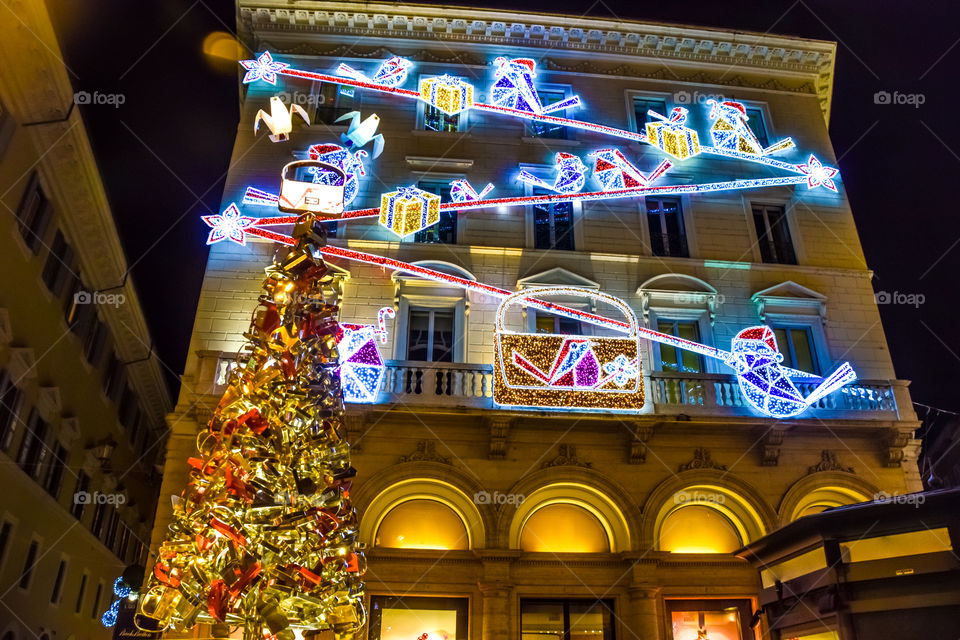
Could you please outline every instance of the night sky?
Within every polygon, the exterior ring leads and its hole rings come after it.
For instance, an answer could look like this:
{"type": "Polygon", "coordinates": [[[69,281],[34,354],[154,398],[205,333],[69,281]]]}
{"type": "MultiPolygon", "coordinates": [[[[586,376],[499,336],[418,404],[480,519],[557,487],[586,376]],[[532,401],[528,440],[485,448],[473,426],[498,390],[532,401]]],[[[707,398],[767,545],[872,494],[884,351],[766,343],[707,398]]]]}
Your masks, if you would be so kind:
{"type": "MultiPolygon", "coordinates": [[[[914,3],[871,0],[726,3],[694,0],[655,3],[620,0],[590,2],[524,1],[459,2],[458,4],[690,24],[832,40],[839,42],[830,132],[869,266],[875,271],[874,289],[902,302],[881,305],[881,314],[898,378],[911,380],[914,401],[960,411],[960,338],[956,278],[960,264],[960,212],[947,188],[960,182],[960,133],[956,124],[957,66],[960,61],[960,8],[952,1],[914,3]],[[876,104],[876,92],[920,95],[922,104],[876,104]]],[[[198,216],[217,211],[238,121],[238,77],[234,66],[212,64],[202,51],[202,40],[213,31],[235,32],[235,3],[224,0],[167,0],[148,2],[125,0],[48,0],[76,91],[124,94],[122,106],[93,105],[81,107],[141,300],[169,381],[174,391],[182,374],[207,252],[204,242],[207,230],[198,216]]]]}

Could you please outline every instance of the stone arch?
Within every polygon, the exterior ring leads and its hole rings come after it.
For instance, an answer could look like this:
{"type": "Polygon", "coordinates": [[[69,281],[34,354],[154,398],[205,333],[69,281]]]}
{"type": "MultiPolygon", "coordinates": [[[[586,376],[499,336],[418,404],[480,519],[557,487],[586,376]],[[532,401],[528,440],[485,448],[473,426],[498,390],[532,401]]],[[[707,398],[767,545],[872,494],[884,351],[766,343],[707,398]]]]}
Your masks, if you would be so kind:
{"type": "Polygon", "coordinates": [[[369,543],[373,541],[379,524],[390,510],[407,501],[419,499],[433,500],[447,506],[459,516],[468,534],[468,545],[470,549],[489,546],[488,538],[494,527],[495,516],[489,504],[477,504],[475,496],[484,490],[475,480],[449,465],[436,462],[415,461],[393,465],[369,478],[352,494],[360,519],[359,532],[361,540],[369,543]]]}
{"type": "Polygon", "coordinates": [[[660,527],[669,514],[679,509],[694,505],[708,507],[722,514],[736,529],[744,544],[761,537],[777,527],[778,519],[775,511],[756,489],[749,484],[727,472],[711,469],[695,469],[681,472],[661,483],[649,496],[644,506],[641,544],[648,549],[659,549],[660,527]]]}
{"type": "Polygon", "coordinates": [[[717,289],[704,280],[691,275],[676,273],[664,273],[650,278],[645,281],[638,287],[638,291],[668,291],[672,292],[683,291],[696,292],[706,294],[718,294],[717,289]]]}
{"type": "Polygon", "coordinates": [[[822,504],[826,506],[840,506],[857,502],[872,500],[879,492],[874,485],[852,474],[836,471],[822,471],[805,476],[793,484],[787,491],[781,501],[778,511],[780,524],[785,525],[796,519],[803,510],[816,504],[822,504]]]}
{"type": "Polygon", "coordinates": [[[497,542],[507,548],[518,549],[523,525],[534,512],[543,507],[555,504],[570,504],[584,508],[600,521],[607,535],[611,552],[632,551],[639,523],[639,509],[620,485],[592,469],[572,466],[560,466],[543,469],[530,473],[511,488],[508,495],[525,497],[518,505],[500,505],[497,532],[497,542]]]}

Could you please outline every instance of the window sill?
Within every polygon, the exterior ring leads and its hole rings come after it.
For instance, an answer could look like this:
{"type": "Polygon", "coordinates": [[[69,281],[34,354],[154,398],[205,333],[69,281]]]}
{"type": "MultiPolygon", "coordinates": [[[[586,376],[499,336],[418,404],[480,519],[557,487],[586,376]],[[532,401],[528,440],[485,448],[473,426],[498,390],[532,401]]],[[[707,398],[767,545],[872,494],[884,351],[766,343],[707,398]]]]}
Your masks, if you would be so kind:
{"type": "Polygon", "coordinates": [[[461,138],[466,139],[472,139],[473,135],[467,132],[455,131],[457,132],[447,132],[433,131],[421,129],[414,129],[410,131],[413,136],[424,137],[434,137],[440,139],[451,139],[456,140],[461,138]]]}
{"type": "Polygon", "coordinates": [[[538,137],[525,136],[521,138],[521,142],[528,144],[538,144],[546,146],[552,146],[567,147],[569,148],[582,146],[582,142],[578,140],[559,139],[538,137]]]}

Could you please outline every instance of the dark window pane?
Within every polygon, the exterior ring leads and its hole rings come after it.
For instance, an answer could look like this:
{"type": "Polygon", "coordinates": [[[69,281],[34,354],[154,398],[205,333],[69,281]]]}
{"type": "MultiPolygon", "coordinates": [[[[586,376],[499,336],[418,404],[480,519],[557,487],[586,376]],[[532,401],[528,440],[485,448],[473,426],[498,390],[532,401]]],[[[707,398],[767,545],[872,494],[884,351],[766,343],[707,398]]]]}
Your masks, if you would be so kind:
{"type": "Polygon", "coordinates": [[[59,602],[63,584],[67,567],[66,561],[61,560],[59,564],[53,587],[51,594],[50,602],[56,604],[59,602]]]}
{"type": "Polygon", "coordinates": [[[42,419],[37,411],[33,409],[27,421],[24,438],[17,459],[18,465],[34,479],[39,478],[41,470],[48,453],[47,447],[45,443],[49,425],[42,419]]]}
{"type": "Polygon", "coordinates": [[[48,493],[58,500],[62,486],[63,474],[66,464],[67,458],[69,454],[66,448],[58,444],[54,452],[47,472],[47,476],[44,485],[48,493]]]}
{"type": "Polygon", "coordinates": [[[748,124],[763,148],[769,146],[768,135],[766,129],[766,125],[762,110],[757,108],[746,108],[746,112],[748,117],[748,124]]]}
{"type": "MultiPolygon", "coordinates": [[[[568,139],[568,129],[564,126],[546,122],[535,121],[531,121],[530,126],[532,136],[536,137],[554,139],[568,139]]],[[[542,105],[545,107],[558,103],[566,98],[565,92],[561,91],[542,90],[538,92],[542,105]]],[[[558,115],[558,113],[554,113],[553,115],[558,115]]]]}
{"type": "Polygon", "coordinates": [[[431,131],[454,132],[458,131],[459,125],[459,114],[455,115],[448,114],[435,107],[424,104],[424,129],[431,131]]]}
{"type": "Polygon", "coordinates": [[[20,588],[25,589],[29,587],[32,575],[37,558],[39,545],[37,541],[31,541],[25,559],[19,583],[20,588]]]}
{"type": "Polygon", "coordinates": [[[561,317],[557,317],[557,332],[564,335],[579,335],[583,333],[580,321],[569,318],[561,317]]]}
{"type": "Polygon", "coordinates": [[[652,255],[661,256],[688,257],[687,245],[680,201],[676,199],[649,198],[645,199],[651,243],[652,255]]]}
{"type": "Polygon", "coordinates": [[[6,550],[11,538],[12,526],[12,522],[4,521],[0,527],[0,562],[5,558],[6,550]]]}
{"type": "Polygon", "coordinates": [[[655,119],[648,115],[648,111],[652,110],[664,116],[670,116],[667,112],[665,100],[663,100],[634,97],[634,108],[637,130],[642,132],[645,131],[645,123],[655,119]]]}
{"type": "Polygon", "coordinates": [[[85,593],[85,590],[88,578],[87,574],[82,574],[75,605],[75,613],[80,613],[82,606],[85,593]]]}
{"type": "Polygon", "coordinates": [[[103,586],[102,584],[98,584],[93,601],[91,611],[91,618],[97,618],[99,610],[100,602],[103,586]]]}
{"type": "Polygon", "coordinates": [[[36,255],[43,245],[47,230],[52,217],[52,208],[41,186],[38,175],[34,172],[19,205],[17,213],[19,233],[30,250],[36,255]]]}
{"type": "Polygon", "coordinates": [[[550,204],[536,204],[534,207],[534,245],[536,249],[548,249],[552,248],[551,237],[551,227],[550,204]]]}
{"type": "MultiPolygon", "coordinates": [[[[414,242],[427,243],[456,244],[458,215],[456,211],[441,211],[439,222],[414,234],[414,242]]],[[[452,200],[450,193],[450,187],[448,183],[429,181],[423,181],[417,184],[419,188],[430,193],[441,196],[441,202],[448,202],[452,200]]]]}
{"type": "Polygon", "coordinates": [[[321,83],[317,91],[317,105],[312,122],[319,124],[334,125],[350,124],[345,121],[336,124],[337,118],[359,108],[358,92],[355,88],[331,83],[321,83]]]}
{"type": "Polygon", "coordinates": [[[82,469],[78,473],[75,491],[72,500],[71,514],[79,520],[82,519],[85,509],[86,500],[82,498],[83,494],[89,493],[90,483],[90,478],[82,469]]]}
{"type": "Polygon", "coordinates": [[[49,290],[58,298],[65,293],[74,276],[72,267],[73,259],[73,252],[67,243],[62,232],[58,230],[53,241],[42,272],[42,280],[49,290]]]}
{"type": "Polygon", "coordinates": [[[774,212],[768,209],[768,215],[770,218],[770,227],[778,262],[785,264],[796,264],[796,260],[793,248],[786,216],[782,209],[774,212]]]}
{"type": "Polygon", "coordinates": [[[411,310],[409,314],[408,323],[408,332],[407,359],[412,360],[426,361],[429,360],[429,343],[430,333],[429,329],[430,317],[430,311],[417,311],[411,310]]]}
{"type": "Polygon", "coordinates": [[[453,354],[454,319],[452,311],[434,311],[434,316],[433,339],[433,349],[431,361],[438,362],[453,362],[453,354]]]}
{"type": "MultiPolygon", "coordinates": [[[[534,226],[534,248],[547,249],[574,250],[573,209],[573,204],[568,202],[563,202],[552,204],[533,204],[534,226]]],[[[550,192],[538,188],[533,189],[533,195],[549,195],[550,192]]]]}
{"type": "Polygon", "coordinates": [[[569,250],[574,250],[573,219],[573,204],[569,202],[561,202],[553,205],[553,213],[554,249],[569,250]]]}
{"type": "Polygon", "coordinates": [[[809,332],[807,329],[792,329],[790,333],[795,357],[795,361],[794,368],[814,373],[817,373],[817,369],[809,332]]]}
{"type": "Polygon", "coordinates": [[[18,426],[19,419],[18,415],[22,399],[21,391],[15,386],[9,374],[5,372],[0,383],[0,449],[7,450],[11,445],[18,426]]]}

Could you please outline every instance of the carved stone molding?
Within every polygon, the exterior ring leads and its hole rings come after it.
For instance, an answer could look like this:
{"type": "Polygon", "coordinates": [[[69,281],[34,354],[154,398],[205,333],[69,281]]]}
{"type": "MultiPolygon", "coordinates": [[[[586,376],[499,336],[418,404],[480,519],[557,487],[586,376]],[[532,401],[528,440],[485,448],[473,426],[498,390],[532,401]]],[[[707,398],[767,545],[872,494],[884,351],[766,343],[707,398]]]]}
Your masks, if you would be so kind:
{"type": "Polygon", "coordinates": [[[587,468],[592,468],[592,463],[586,462],[579,459],[576,453],[576,449],[575,445],[569,444],[560,444],[558,447],[558,455],[552,459],[542,463],[541,468],[547,468],[559,466],[575,466],[587,468]]]}
{"type": "Polygon", "coordinates": [[[914,429],[906,429],[892,428],[887,430],[884,436],[881,440],[882,444],[881,454],[884,466],[894,468],[901,467],[905,459],[905,449],[911,442],[913,438],[914,429]]]}
{"type": "Polygon", "coordinates": [[[852,467],[845,466],[840,463],[835,452],[825,448],[821,453],[821,458],[818,464],[808,467],[808,475],[811,474],[824,471],[837,471],[854,474],[855,472],[852,467]]]}
{"type": "Polygon", "coordinates": [[[655,428],[651,425],[642,425],[636,422],[631,428],[631,436],[628,447],[628,464],[642,464],[646,461],[647,447],[647,443],[652,436],[655,428]]]}
{"type": "Polygon", "coordinates": [[[415,451],[411,454],[400,457],[399,462],[406,462],[423,461],[436,462],[444,464],[452,464],[450,458],[439,455],[436,451],[436,442],[432,440],[420,440],[415,451]]]}
{"type": "Polygon", "coordinates": [[[709,450],[703,447],[699,447],[694,450],[694,456],[690,461],[679,466],[679,472],[697,469],[714,469],[722,471],[727,471],[726,465],[721,465],[714,461],[709,450]]]}
{"type": "Polygon", "coordinates": [[[761,466],[778,466],[781,448],[787,429],[784,427],[773,427],[767,432],[762,441],[762,453],[761,466]]]}
{"type": "Polygon", "coordinates": [[[498,460],[504,459],[506,454],[507,440],[511,424],[511,418],[504,416],[495,416],[487,419],[487,424],[489,431],[489,449],[488,458],[498,460]]]}

